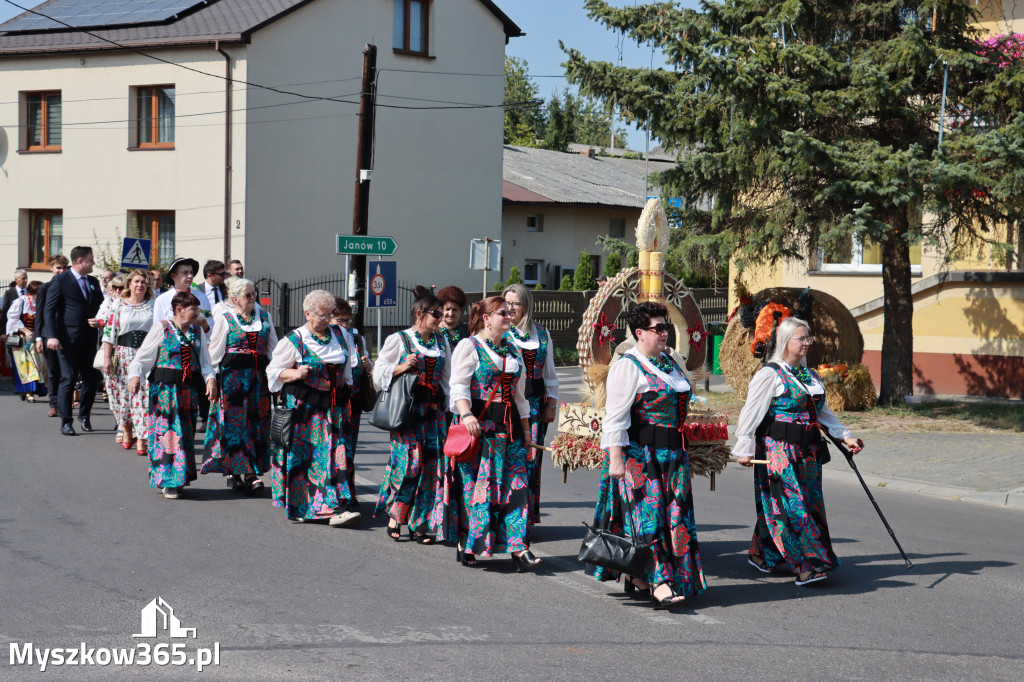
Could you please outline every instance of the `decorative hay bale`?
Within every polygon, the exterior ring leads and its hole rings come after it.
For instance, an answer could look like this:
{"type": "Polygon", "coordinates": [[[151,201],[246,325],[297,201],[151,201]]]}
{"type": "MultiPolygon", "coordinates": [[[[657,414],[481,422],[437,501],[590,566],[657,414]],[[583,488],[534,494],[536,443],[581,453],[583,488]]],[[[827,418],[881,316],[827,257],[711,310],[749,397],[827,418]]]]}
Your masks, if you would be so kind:
{"type": "MultiPolygon", "coordinates": [[[[833,296],[819,290],[811,290],[812,302],[809,322],[815,341],[808,351],[807,362],[812,367],[824,362],[833,363],[844,361],[860,362],[863,352],[863,339],[858,325],[846,306],[833,296]]],[[[761,360],[753,357],[749,349],[754,338],[754,330],[743,327],[737,314],[729,323],[720,346],[719,364],[729,384],[741,398],[745,399],[750,380],[762,366],[761,360]]],[[[795,309],[797,298],[804,289],[780,287],[765,289],[753,295],[753,302],[755,306],[768,299],[795,309]]]]}
{"type": "Polygon", "coordinates": [[[835,366],[819,365],[818,370],[826,389],[826,401],[829,408],[834,412],[845,411],[862,411],[872,408],[876,402],[877,394],[868,368],[862,364],[852,364],[847,368],[845,362],[835,366]]]}

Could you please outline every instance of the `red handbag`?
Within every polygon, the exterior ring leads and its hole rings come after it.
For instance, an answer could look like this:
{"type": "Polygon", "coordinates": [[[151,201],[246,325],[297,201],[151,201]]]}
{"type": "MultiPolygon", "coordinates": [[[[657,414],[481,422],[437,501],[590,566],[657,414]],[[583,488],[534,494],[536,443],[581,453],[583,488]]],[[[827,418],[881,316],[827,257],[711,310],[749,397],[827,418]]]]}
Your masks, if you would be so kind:
{"type": "MultiPolygon", "coordinates": [[[[457,463],[466,463],[474,461],[478,456],[480,448],[480,439],[470,434],[467,427],[461,421],[457,424],[453,424],[449,427],[443,450],[445,455],[457,463]]],[[[500,385],[500,378],[491,393],[478,419],[487,411],[500,385]]],[[[505,365],[505,358],[502,360],[502,373],[504,373],[505,365]]]]}

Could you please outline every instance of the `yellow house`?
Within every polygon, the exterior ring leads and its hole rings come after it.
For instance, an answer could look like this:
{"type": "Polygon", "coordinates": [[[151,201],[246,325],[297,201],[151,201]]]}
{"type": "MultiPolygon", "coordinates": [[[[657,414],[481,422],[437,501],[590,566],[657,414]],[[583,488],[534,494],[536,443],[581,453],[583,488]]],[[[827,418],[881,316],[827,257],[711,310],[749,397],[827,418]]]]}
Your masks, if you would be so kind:
{"type": "MultiPolygon", "coordinates": [[[[916,247],[911,251],[914,310],[914,390],[916,394],[971,395],[1024,398],[1024,270],[1009,270],[989,252],[979,258],[944,264],[941,253],[916,247]]],[[[801,261],[791,261],[774,268],[748,268],[741,278],[750,291],[755,292],[768,287],[811,287],[836,297],[850,308],[864,336],[864,363],[869,367],[877,386],[880,376],[883,316],[881,247],[856,243],[827,254],[823,249],[801,261]]],[[[980,10],[979,24],[985,35],[1024,33],[1024,0],[973,0],[980,10]]],[[[733,267],[730,277],[730,309],[738,303],[734,291],[736,272],[733,267]]]]}

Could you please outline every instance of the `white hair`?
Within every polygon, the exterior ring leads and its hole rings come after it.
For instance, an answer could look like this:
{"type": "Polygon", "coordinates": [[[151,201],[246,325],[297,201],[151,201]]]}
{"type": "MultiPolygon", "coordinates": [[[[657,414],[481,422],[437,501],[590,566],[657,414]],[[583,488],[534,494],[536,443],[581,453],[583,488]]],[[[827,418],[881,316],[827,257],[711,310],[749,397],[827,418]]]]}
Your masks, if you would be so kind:
{"type": "Polygon", "coordinates": [[[314,290],[305,296],[303,303],[303,312],[317,312],[322,309],[329,311],[333,310],[335,302],[335,296],[326,290],[314,290]]]}
{"type": "Polygon", "coordinates": [[[232,277],[227,280],[226,285],[227,293],[229,297],[239,297],[243,295],[249,287],[254,287],[253,283],[247,279],[239,277],[232,277]]]}
{"type": "Polygon", "coordinates": [[[22,276],[26,276],[27,278],[27,274],[26,270],[18,268],[14,272],[15,277],[22,276]]]}
{"type": "MultiPolygon", "coordinates": [[[[773,352],[768,362],[780,363],[784,362],[783,355],[788,342],[799,328],[803,327],[810,333],[810,327],[809,323],[801,319],[791,316],[781,321],[778,326],[776,332],[776,343],[773,352]]],[[[799,361],[802,366],[806,366],[806,356],[799,361]]]]}

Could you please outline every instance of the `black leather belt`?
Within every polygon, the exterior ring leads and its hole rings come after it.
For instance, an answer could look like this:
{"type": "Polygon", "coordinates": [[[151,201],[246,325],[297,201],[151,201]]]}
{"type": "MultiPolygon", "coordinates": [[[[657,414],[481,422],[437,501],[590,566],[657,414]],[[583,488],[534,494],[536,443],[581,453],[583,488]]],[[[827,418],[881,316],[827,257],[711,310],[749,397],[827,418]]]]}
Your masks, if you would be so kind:
{"type": "MultiPolygon", "coordinates": [[[[493,402],[484,411],[485,400],[473,399],[471,403],[472,407],[472,412],[481,422],[486,421],[492,421],[496,426],[495,432],[504,433],[508,428],[504,426],[505,416],[505,403],[493,402]]],[[[517,406],[513,403],[510,404],[511,410],[511,418],[513,430],[512,438],[521,438],[523,434],[520,418],[517,406]]]]}
{"type": "Polygon", "coordinates": [[[137,330],[120,334],[117,338],[117,345],[136,349],[140,348],[148,332],[143,330],[137,330]]]}
{"type": "MultiPolygon", "coordinates": [[[[331,408],[331,390],[322,391],[311,387],[300,380],[283,385],[282,391],[293,396],[298,400],[307,405],[318,410],[327,410],[331,408]]],[[[343,405],[350,400],[350,387],[346,385],[335,392],[335,407],[343,405]]]]}
{"type": "Polygon", "coordinates": [[[823,438],[815,424],[809,424],[774,420],[769,425],[766,431],[766,435],[776,441],[781,441],[800,446],[818,445],[823,438]]]}
{"type": "Polygon", "coordinates": [[[225,354],[221,364],[221,369],[251,369],[255,367],[260,371],[265,370],[269,364],[269,360],[265,354],[254,355],[249,353],[232,353],[230,352],[225,354]]]}
{"type": "MultiPolygon", "coordinates": [[[[149,379],[149,383],[159,383],[169,385],[183,385],[186,383],[183,376],[183,370],[164,367],[156,367],[150,372],[149,379]]],[[[193,371],[190,379],[188,383],[197,389],[201,389],[204,382],[200,372],[193,371]]]]}
{"type": "Polygon", "coordinates": [[[632,424],[627,430],[630,440],[640,445],[652,446],[656,449],[683,449],[683,437],[681,432],[677,429],[662,426],[639,421],[634,413],[632,424]]]}
{"type": "Polygon", "coordinates": [[[526,378],[524,390],[526,398],[539,395],[544,397],[545,391],[545,382],[543,378],[526,378]]]}

